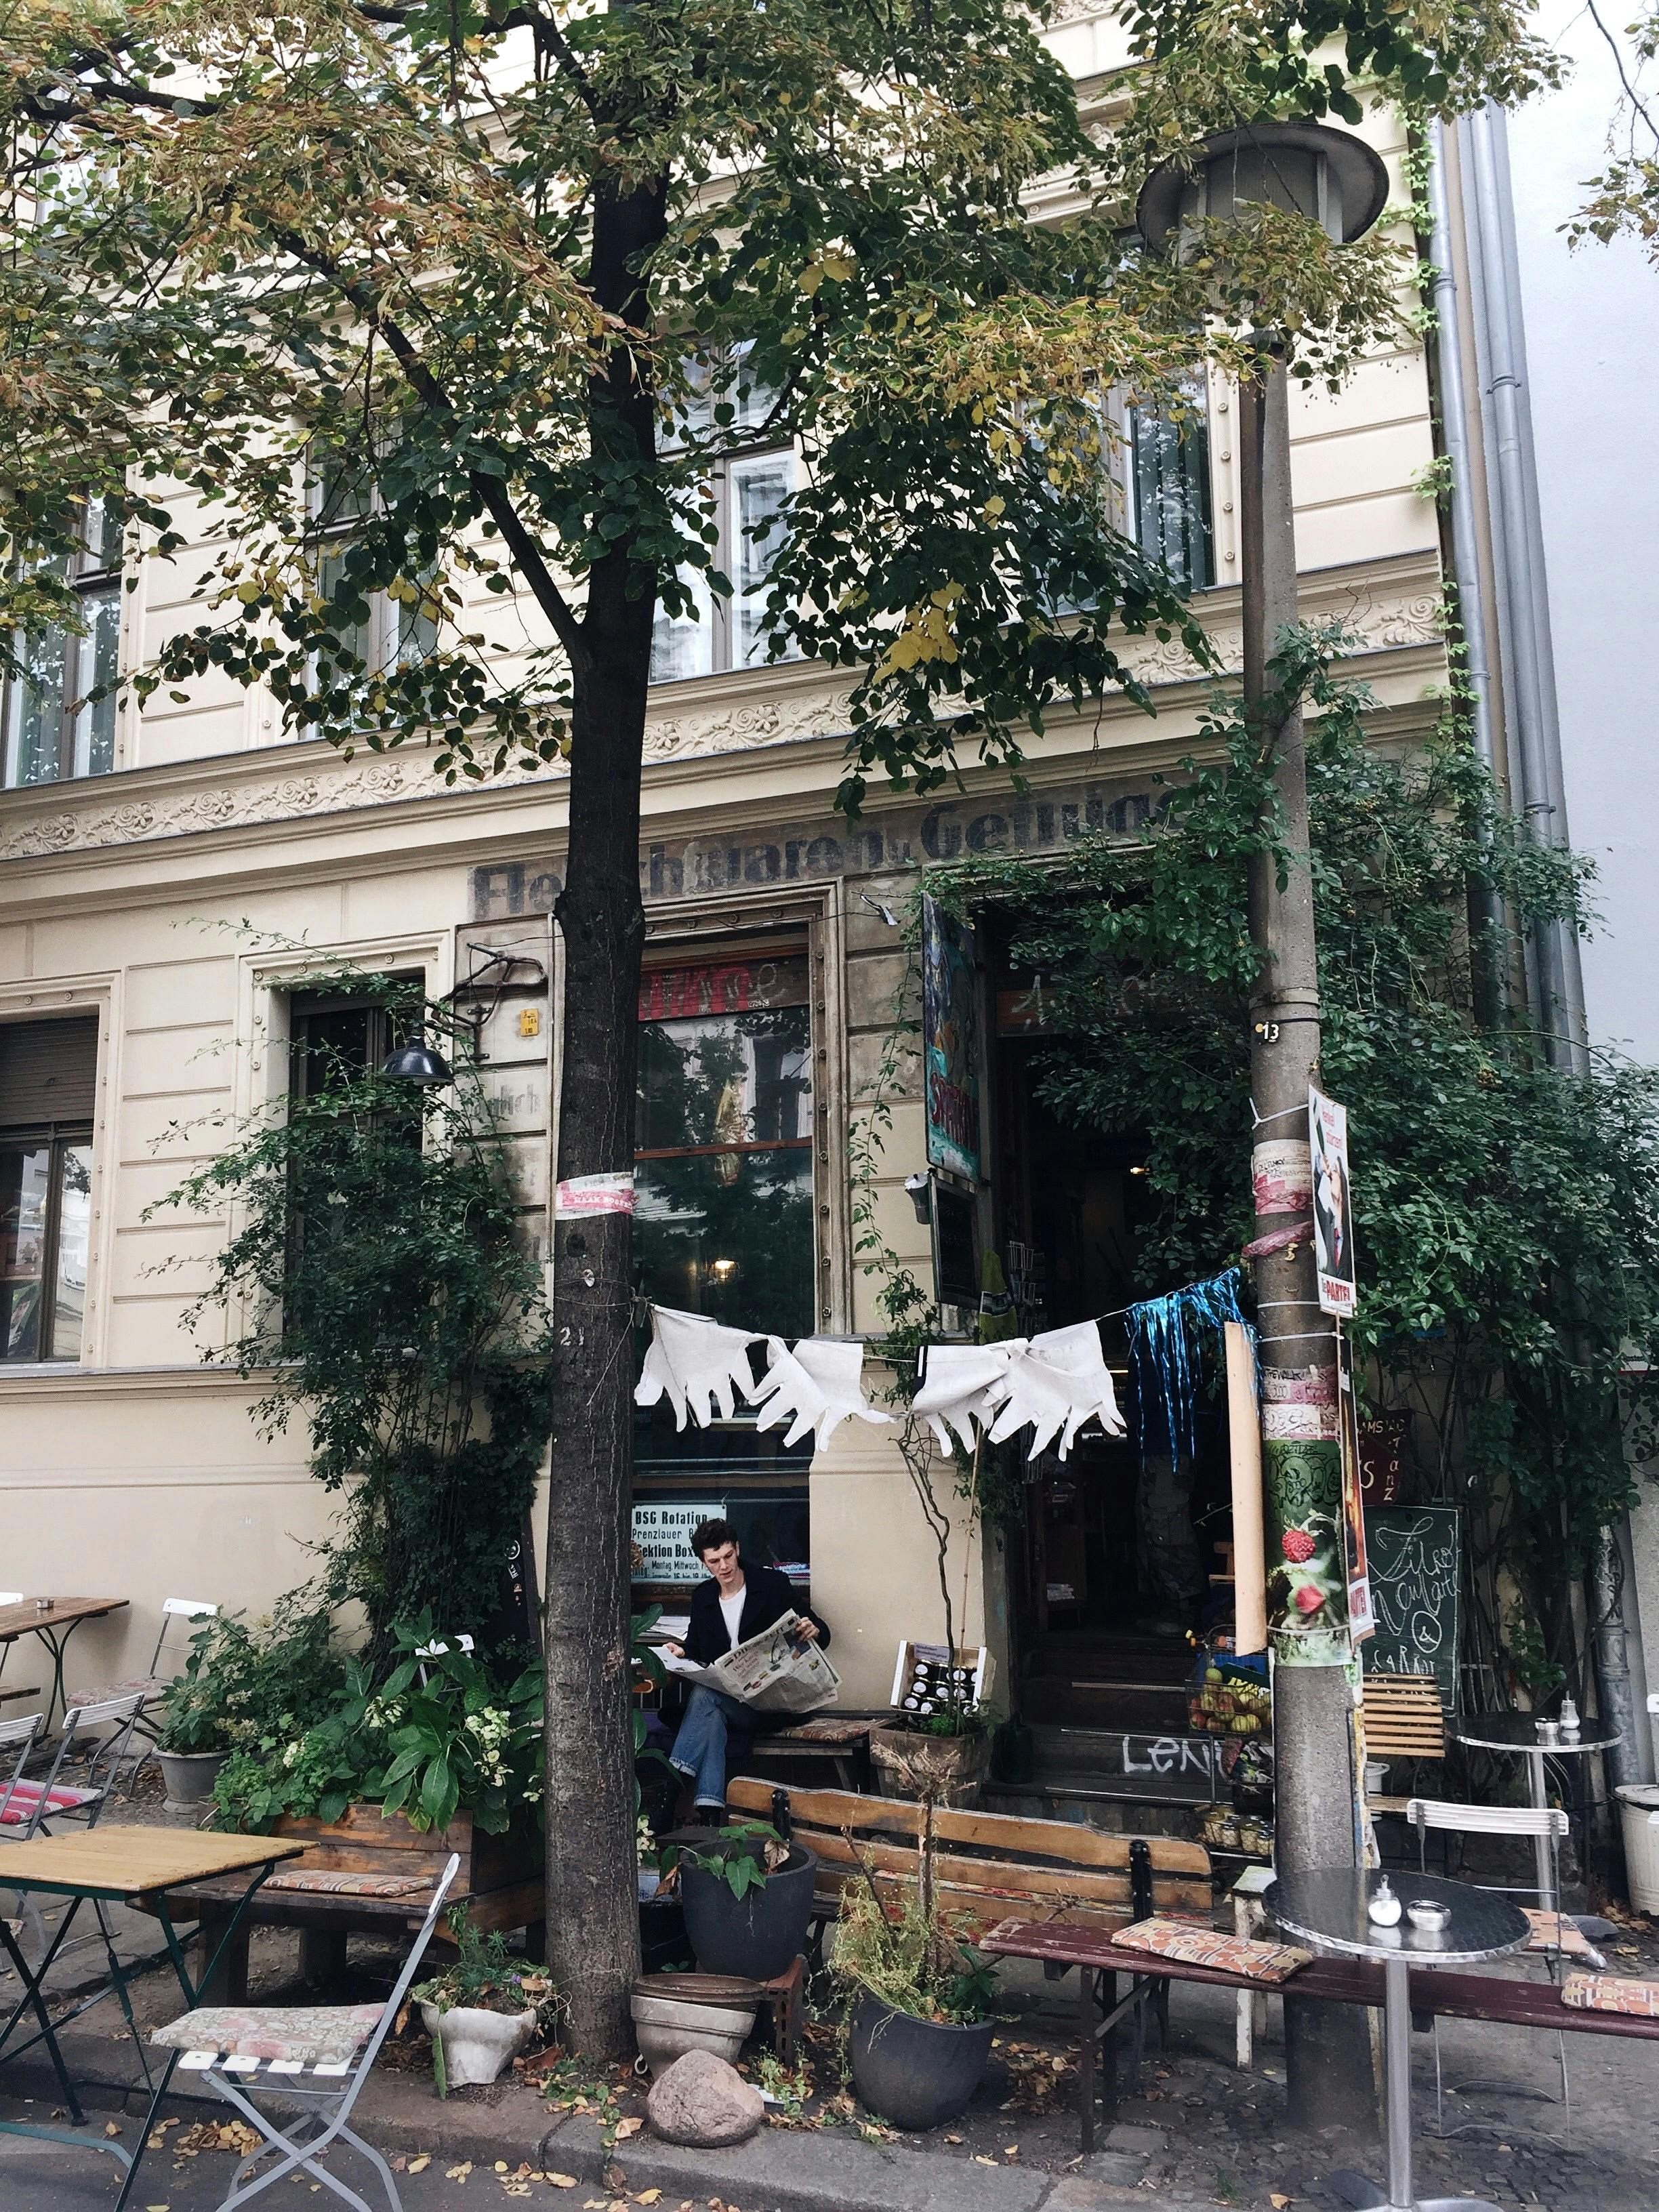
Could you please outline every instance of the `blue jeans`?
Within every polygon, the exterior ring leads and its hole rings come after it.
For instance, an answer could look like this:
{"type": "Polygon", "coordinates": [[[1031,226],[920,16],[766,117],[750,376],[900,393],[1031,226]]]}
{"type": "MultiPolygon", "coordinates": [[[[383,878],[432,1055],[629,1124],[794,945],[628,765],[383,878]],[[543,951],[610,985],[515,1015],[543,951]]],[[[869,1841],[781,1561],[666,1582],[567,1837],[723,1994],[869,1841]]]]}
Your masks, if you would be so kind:
{"type": "Polygon", "coordinates": [[[691,1689],[686,1711],[670,1756],[674,1768],[694,1784],[696,1805],[725,1808],[728,1728],[748,1718],[748,1710],[738,1701],[701,1685],[691,1689]]]}

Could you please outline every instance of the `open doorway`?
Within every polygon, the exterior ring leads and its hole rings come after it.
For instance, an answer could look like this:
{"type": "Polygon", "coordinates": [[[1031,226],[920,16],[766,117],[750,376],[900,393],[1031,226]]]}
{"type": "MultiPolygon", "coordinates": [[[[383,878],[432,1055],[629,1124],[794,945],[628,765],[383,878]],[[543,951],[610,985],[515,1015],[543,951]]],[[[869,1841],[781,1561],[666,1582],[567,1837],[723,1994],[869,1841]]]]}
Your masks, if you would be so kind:
{"type": "Polygon", "coordinates": [[[1047,1037],[1040,987],[994,964],[993,1079],[994,1093],[996,1232],[1025,1334],[1109,1315],[1102,1334],[1129,1434],[1120,1440],[1085,1432],[1065,1462],[1048,1453],[1025,1468],[1024,1535],[1009,1545],[1010,1590],[1024,1717],[1031,1722],[1176,1732],[1185,1729],[1184,1686],[1194,1655],[1187,1637],[1231,1610],[1231,1589],[1222,1581],[1231,1526],[1224,1407],[1200,1407],[1196,1451],[1171,1453],[1157,1406],[1142,1419],[1121,1310],[1169,1286],[1142,1275],[1137,1233],[1149,1212],[1144,1139],[1133,1130],[1107,1135],[1063,1122],[1040,1096],[1047,1037]]]}

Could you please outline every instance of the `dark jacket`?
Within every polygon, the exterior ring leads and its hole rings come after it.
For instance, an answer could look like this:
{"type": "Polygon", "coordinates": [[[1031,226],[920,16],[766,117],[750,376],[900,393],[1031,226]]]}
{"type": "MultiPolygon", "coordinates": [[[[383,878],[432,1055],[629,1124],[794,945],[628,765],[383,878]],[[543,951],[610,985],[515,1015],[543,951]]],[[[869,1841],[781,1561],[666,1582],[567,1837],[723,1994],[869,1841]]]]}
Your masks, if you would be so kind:
{"type": "MultiPolygon", "coordinates": [[[[745,1583],[744,1599],[737,1642],[746,1642],[793,1610],[817,1623],[820,1643],[827,1648],[830,1639],[827,1626],[798,1599],[788,1577],[775,1568],[756,1565],[745,1559],[741,1560],[745,1583]]],[[[733,1648],[720,1605],[720,1587],[712,1576],[696,1587],[690,1598],[689,1626],[684,1646],[687,1657],[695,1663],[708,1666],[733,1648]]]]}

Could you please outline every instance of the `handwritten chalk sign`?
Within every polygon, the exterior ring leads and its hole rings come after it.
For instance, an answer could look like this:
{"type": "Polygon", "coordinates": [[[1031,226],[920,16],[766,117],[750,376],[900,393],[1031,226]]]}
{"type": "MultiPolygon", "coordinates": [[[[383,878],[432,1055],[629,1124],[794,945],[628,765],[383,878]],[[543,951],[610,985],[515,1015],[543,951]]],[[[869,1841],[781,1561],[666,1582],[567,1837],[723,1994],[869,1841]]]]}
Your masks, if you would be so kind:
{"type": "Polygon", "coordinates": [[[1435,1675],[1443,1708],[1448,1714],[1457,1711],[1461,1632],[1461,1527],[1459,1510],[1450,1505],[1375,1507],[1364,1514],[1368,1560],[1376,1632],[1362,1650],[1366,1673],[1435,1675]]]}

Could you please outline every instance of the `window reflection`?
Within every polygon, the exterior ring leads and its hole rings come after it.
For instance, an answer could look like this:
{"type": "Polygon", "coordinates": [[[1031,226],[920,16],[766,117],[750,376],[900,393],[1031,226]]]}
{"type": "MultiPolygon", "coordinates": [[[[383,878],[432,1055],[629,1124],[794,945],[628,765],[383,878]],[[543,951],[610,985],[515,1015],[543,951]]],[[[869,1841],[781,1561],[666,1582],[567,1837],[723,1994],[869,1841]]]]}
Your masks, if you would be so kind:
{"type": "Polygon", "coordinates": [[[42,1297],[51,1176],[51,1147],[45,1145],[9,1147],[0,1152],[0,1338],[6,1358],[28,1360],[41,1357],[42,1297]]]}

